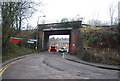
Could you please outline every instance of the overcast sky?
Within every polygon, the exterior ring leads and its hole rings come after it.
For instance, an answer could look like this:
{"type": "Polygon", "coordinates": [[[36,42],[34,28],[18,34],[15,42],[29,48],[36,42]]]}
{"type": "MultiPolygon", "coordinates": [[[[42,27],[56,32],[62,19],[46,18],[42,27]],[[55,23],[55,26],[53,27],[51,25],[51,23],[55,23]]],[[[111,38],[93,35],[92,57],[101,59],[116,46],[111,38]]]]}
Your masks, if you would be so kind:
{"type": "Polygon", "coordinates": [[[108,21],[110,20],[109,13],[109,7],[111,3],[115,6],[115,13],[116,11],[115,16],[117,17],[118,10],[118,6],[117,5],[119,1],[120,0],[43,0],[43,2],[44,6],[37,7],[39,8],[37,9],[42,10],[43,13],[40,12],[36,12],[29,21],[29,25],[33,26],[33,27],[37,26],[38,17],[41,16],[38,23],[41,24],[44,19],[45,21],[45,23],[52,23],[61,22],[59,21],[63,18],[67,18],[71,19],[73,18],[82,17],[84,18],[83,23],[87,23],[88,21],[89,20],[95,18],[93,19],[97,19],[103,21],[108,21]],[[45,15],[46,15],[46,17],[41,17],[45,15]]]}
{"type": "Polygon", "coordinates": [[[57,38],[69,38],[69,35],[50,35],[49,38],[53,38],[54,36],[55,40],[57,38]]]}

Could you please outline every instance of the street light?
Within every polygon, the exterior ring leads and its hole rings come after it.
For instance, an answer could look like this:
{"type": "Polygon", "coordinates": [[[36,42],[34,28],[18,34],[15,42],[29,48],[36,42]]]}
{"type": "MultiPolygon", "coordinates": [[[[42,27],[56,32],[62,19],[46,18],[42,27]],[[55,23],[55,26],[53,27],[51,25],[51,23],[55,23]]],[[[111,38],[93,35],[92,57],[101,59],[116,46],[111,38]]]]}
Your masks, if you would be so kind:
{"type": "Polygon", "coordinates": [[[37,27],[36,31],[37,29],[36,36],[36,40],[37,38],[36,45],[35,49],[38,49],[38,30],[39,18],[42,17],[46,17],[44,14],[43,16],[39,16],[37,22],[37,24],[36,29],[37,27]]]}
{"type": "Polygon", "coordinates": [[[41,17],[46,17],[46,15],[42,15],[44,16],[39,16],[38,18],[37,25],[38,27],[39,19],[41,17]]]}

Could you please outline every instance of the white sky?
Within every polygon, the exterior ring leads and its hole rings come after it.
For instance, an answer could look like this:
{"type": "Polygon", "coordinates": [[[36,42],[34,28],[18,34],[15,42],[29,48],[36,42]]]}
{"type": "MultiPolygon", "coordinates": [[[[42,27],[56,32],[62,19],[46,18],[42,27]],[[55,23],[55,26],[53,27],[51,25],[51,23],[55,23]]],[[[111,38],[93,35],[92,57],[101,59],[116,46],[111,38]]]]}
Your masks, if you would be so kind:
{"type": "Polygon", "coordinates": [[[43,9],[41,10],[45,13],[35,12],[37,13],[33,15],[33,16],[29,21],[29,25],[32,25],[33,27],[37,26],[38,17],[41,16],[46,15],[46,17],[40,17],[39,20],[39,24],[42,23],[43,20],[45,20],[45,23],[56,23],[56,22],[61,20],[63,18],[67,18],[71,19],[73,18],[82,17],[84,18],[83,22],[86,23],[87,23],[87,21],[94,18],[102,21],[108,21],[110,20],[109,13],[109,5],[112,3],[115,7],[115,12],[116,12],[115,16],[117,17],[118,9],[117,5],[119,0],[43,0],[43,2],[44,6],[40,7],[37,8],[39,9],[43,9]]]}
{"type": "Polygon", "coordinates": [[[49,38],[54,38],[52,37],[59,38],[69,38],[69,35],[50,35],[49,38]]]}

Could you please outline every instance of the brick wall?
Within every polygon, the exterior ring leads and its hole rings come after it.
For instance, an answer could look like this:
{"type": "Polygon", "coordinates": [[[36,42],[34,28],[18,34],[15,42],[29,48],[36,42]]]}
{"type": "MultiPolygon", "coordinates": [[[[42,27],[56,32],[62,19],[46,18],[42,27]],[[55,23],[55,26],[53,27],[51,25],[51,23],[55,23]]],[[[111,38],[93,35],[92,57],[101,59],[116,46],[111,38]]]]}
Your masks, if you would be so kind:
{"type": "Polygon", "coordinates": [[[38,36],[38,48],[42,48],[43,44],[42,45],[43,40],[42,42],[43,38],[43,32],[41,31],[39,31],[38,36]]]}
{"type": "Polygon", "coordinates": [[[70,49],[70,53],[73,54],[76,52],[77,44],[79,34],[79,30],[77,29],[73,29],[71,32],[71,36],[70,49]]]}

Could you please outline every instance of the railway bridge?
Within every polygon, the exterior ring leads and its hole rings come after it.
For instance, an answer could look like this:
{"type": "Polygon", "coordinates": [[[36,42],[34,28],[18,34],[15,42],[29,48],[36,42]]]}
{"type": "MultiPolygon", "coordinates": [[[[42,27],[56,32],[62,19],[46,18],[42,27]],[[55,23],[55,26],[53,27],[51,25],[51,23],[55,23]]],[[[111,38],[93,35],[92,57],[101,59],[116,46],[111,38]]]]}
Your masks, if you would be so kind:
{"type": "Polygon", "coordinates": [[[47,51],[49,48],[49,36],[52,35],[69,35],[69,53],[73,54],[82,47],[82,45],[80,37],[80,32],[81,22],[83,21],[75,21],[71,22],[58,23],[46,24],[42,24],[38,25],[38,45],[37,43],[38,47],[38,48],[42,48],[43,51],[47,51]]]}

